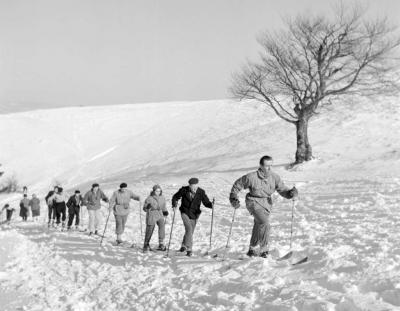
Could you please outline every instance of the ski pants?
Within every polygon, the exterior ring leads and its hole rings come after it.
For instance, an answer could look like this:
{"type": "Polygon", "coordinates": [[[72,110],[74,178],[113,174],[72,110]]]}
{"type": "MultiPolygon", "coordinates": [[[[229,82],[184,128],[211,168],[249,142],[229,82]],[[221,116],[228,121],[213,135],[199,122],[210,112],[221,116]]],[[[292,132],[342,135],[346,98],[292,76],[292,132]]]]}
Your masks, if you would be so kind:
{"type": "Polygon", "coordinates": [[[74,219],[75,217],[75,226],[78,226],[80,222],[80,207],[78,206],[72,206],[68,208],[68,215],[69,213],[68,222],[68,227],[71,227],[74,219]]]}
{"type": "Polygon", "coordinates": [[[154,231],[156,224],[158,227],[158,233],[159,241],[159,245],[164,245],[165,233],[165,222],[164,217],[162,217],[153,225],[148,225],[146,226],[146,230],[145,237],[144,246],[149,246],[152,235],[154,231]]]}
{"type": "Polygon", "coordinates": [[[192,251],[193,243],[193,234],[197,223],[197,219],[191,219],[187,214],[183,213],[181,213],[181,218],[182,218],[185,229],[185,234],[183,238],[182,245],[184,247],[188,250],[186,251],[192,251]]]}
{"type": "Polygon", "coordinates": [[[253,249],[260,245],[260,252],[268,251],[268,244],[270,232],[269,213],[267,210],[260,206],[255,208],[252,214],[254,218],[254,224],[251,237],[250,244],[250,249],[253,249]]]}
{"type": "Polygon", "coordinates": [[[101,213],[100,209],[95,209],[97,210],[90,209],[89,211],[88,209],[89,219],[89,232],[95,233],[93,232],[100,230],[101,218],[101,213]]]}
{"type": "Polygon", "coordinates": [[[53,221],[56,217],[56,214],[55,207],[53,204],[52,206],[48,206],[48,223],[50,223],[53,218],[53,221]]]}
{"type": "Polygon", "coordinates": [[[63,223],[64,224],[66,220],[66,206],[65,202],[56,202],[55,205],[55,211],[57,222],[57,224],[60,224],[60,219],[63,223]]]}
{"type": "Polygon", "coordinates": [[[116,234],[118,235],[122,235],[124,233],[126,221],[127,221],[128,215],[115,215],[114,213],[116,224],[116,234]]]}
{"type": "Polygon", "coordinates": [[[6,210],[6,218],[8,222],[10,222],[12,217],[13,211],[14,210],[6,210]]]}

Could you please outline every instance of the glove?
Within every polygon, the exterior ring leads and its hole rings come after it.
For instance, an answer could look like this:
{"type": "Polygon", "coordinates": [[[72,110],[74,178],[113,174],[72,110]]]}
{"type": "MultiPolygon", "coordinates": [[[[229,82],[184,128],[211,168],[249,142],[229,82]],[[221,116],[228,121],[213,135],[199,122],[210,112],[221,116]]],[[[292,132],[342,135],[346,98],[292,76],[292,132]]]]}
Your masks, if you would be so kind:
{"type": "Polygon", "coordinates": [[[167,211],[163,211],[163,216],[167,217],[169,214],[169,212],[167,211]]]}
{"type": "Polygon", "coordinates": [[[175,204],[171,206],[173,207],[171,208],[176,209],[177,208],[177,204],[175,204]]]}
{"type": "Polygon", "coordinates": [[[293,187],[289,192],[289,194],[291,198],[295,198],[298,197],[298,191],[296,187],[293,187]]]}
{"type": "Polygon", "coordinates": [[[230,195],[230,202],[233,208],[234,207],[236,209],[240,207],[240,203],[239,199],[238,199],[236,194],[232,193],[230,195]]]}

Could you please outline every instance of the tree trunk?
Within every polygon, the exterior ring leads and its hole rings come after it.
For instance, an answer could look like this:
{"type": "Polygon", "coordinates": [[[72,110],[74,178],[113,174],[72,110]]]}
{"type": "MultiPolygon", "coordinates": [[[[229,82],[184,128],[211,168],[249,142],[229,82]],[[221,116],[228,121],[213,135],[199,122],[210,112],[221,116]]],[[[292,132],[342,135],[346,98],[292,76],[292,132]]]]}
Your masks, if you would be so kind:
{"type": "Polygon", "coordinates": [[[312,149],[308,139],[308,120],[307,118],[303,116],[299,116],[299,120],[296,123],[297,145],[296,155],[296,159],[295,164],[302,163],[305,161],[308,161],[312,159],[312,149]]]}

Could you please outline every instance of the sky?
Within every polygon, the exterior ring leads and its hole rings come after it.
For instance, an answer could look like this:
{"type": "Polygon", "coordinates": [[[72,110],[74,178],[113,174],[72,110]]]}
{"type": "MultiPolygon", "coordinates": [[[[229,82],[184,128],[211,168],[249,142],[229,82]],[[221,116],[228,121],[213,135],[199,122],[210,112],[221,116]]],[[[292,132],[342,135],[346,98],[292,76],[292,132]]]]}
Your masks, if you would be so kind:
{"type": "MultiPolygon", "coordinates": [[[[244,62],[257,56],[259,48],[255,38],[261,31],[280,28],[282,17],[311,12],[329,12],[334,1],[318,0],[162,0],[0,0],[0,111],[32,108],[86,105],[102,105],[170,101],[189,101],[227,98],[232,73],[238,70],[244,62]]],[[[382,15],[386,14],[396,22],[400,16],[400,0],[372,0],[359,2],[369,4],[370,12],[382,15]]]]}

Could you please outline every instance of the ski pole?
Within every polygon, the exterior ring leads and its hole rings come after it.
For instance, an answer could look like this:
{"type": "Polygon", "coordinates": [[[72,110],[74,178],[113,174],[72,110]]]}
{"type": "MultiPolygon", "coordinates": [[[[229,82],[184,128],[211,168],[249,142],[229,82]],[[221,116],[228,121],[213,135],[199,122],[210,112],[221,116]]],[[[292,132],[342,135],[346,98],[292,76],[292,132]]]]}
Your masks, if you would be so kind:
{"type": "Polygon", "coordinates": [[[111,209],[109,206],[109,211],[106,222],[102,237],[101,238],[100,247],[102,244],[102,242],[105,234],[109,219],[111,213],[111,209]]]}
{"type": "Polygon", "coordinates": [[[143,241],[143,235],[142,220],[142,215],[141,211],[142,207],[140,202],[139,204],[139,208],[140,220],[140,226],[141,238],[143,241]]]}
{"type": "Polygon", "coordinates": [[[229,245],[232,232],[233,225],[235,217],[236,209],[235,207],[234,211],[231,224],[230,229],[228,236],[227,244],[226,245],[226,249],[229,248],[229,245]]]}
{"type": "Polygon", "coordinates": [[[211,250],[212,244],[212,239],[213,227],[214,211],[215,198],[213,198],[212,204],[212,208],[211,223],[210,239],[210,243],[209,247],[211,250]]]}
{"type": "Polygon", "coordinates": [[[292,211],[291,224],[291,228],[290,243],[290,250],[292,249],[292,245],[293,229],[294,216],[295,200],[292,200],[292,211]]]}
{"type": "Polygon", "coordinates": [[[176,208],[173,208],[173,217],[171,227],[170,235],[167,251],[166,257],[170,256],[169,255],[169,252],[172,238],[173,228],[175,220],[175,218],[176,208]]]}

